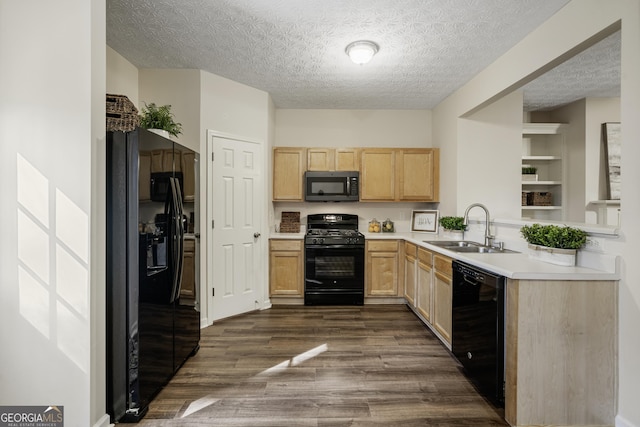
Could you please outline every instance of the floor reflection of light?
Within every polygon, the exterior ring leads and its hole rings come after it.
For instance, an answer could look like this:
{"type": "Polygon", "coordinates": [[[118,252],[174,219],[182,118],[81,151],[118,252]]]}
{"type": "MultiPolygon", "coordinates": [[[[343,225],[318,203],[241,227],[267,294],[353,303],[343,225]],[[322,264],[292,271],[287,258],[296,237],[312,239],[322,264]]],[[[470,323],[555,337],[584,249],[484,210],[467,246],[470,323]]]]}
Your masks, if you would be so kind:
{"type": "MultiPolygon", "coordinates": [[[[256,375],[256,377],[269,376],[284,372],[290,367],[299,365],[312,358],[328,350],[327,344],[323,344],[319,346],[293,357],[263,371],[256,375]]],[[[210,396],[205,396],[190,403],[190,404],[180,418],[185,418],[193,414],[214,404],[220,400],[219,398],[214,398],[210,396]]]]}
{"type": "Polygon", "coordinates": [[[299,365],[308,360],[328,350],[328,347],[325,343],[319,346],[298,355],[288,360],[282,362],[261,372],[256,376],[261,376],[270,375],[278,373],[285,371],[288,367],[295,366],[299,365]]]}
{"type": "Polygon", "coordinates": [[[181,418],[185,418],[192,414],[201,410],[216,403],[221,399],[208,397],[204,397],[190,403],[189,405],[181,417],[181,418]]]}

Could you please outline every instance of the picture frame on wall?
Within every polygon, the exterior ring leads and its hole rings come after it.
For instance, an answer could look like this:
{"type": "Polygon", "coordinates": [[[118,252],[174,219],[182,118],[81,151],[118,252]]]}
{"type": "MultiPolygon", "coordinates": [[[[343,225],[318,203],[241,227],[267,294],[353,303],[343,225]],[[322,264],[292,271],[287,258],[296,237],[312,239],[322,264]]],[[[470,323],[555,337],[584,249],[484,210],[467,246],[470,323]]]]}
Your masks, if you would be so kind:
{"type": "Polygon", "coordinates": [[[411,230],[412,232],[437,233],[438,229],[438,224],[439,210],[412,210],[411,230]]]}
{"type": "Polygon", "coordinates": [[[620,137],[621,127],[620,123],[614,122],[602,123],[602,138],[606,161],[606,180],[607,200],[620,200],[621,174],[621,141],[620,137]]]}

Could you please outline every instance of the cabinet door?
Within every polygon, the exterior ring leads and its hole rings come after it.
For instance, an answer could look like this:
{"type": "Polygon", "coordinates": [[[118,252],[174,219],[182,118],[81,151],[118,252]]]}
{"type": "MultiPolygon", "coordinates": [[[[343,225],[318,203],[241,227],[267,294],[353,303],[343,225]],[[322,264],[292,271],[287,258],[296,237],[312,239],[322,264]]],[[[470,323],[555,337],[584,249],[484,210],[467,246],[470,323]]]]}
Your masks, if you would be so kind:
{"type": "Polygon", "coordinates": [[[367,296],[400,296],[399,281],[399,264],[400,258],[398,241],[381,240],[377,241],[371,240],[367,242],[365,287],[367,296]]]}
{"type": "Polygon", "coordinates": [[[195,298],[196,293],[195,290],[196,283],[195,278],[195,241],[191,239],[185,239],[184,242],[183,263],[182,280],[180,293],[180,297],[189,298],[195,298]]]}
{"type": "Polygon", "coordinates": [[[195,153],[190,151],[186,151],[181,154],[182,161],[183,183],[184,192],[183,197],[185,201],[189,202],[193,202],[195,199],[195,195],[196,187],[195,189],[196,176],[197,172],[195,165],[195,153]]]}
{"type": "Polygon", "coordinates": [[[452,320],[452,277],[451,258],[438,255],[434,255],[433,259],[434,263],[434,307],[433,312],[434,316],[433,325],[449,345],[451,344],[452,320]]]}
{"type": "Polygon", "coordinates": [[[150,152],[146,151],[141,151],[139,154],[139,200],[143,201],[147,201],[151,200],[150,181],[151,183],[151,169],[152,157],[150,152]]]}
{"type": "Polygon", "coordinates": [[[302,241],[294,240],[272,240],[270,243],[270,296],[303,296],[303,250],[302,241]]]}
{"type": "Polygon", "coordinates": [[[335,162],[334,158],[335,154],[335,149],[329,148],[307,148],[307,171],[327,171],[334,170],[334,166],[335,162]]]}
{"type": "Polygon", "coordinates": [[[452,282],[450,278],[436,271],[434,275],[434,319],[433,324],[437,331],[438,331],[448,344],[451,344],[452,316],[452,282]]]}
{"type": "Polygon", "coordinates": [[[419,247],[418,252],[417,281],[416,300],[416,307],[419,313],[430,323],[432,323],[432,312],[431,308],[432,304],[432,296],[433,292],[432,287],[433,280],[432,279],[432,253],[419,247]]]}
{"type": "Polygon", "coordinates": [[[398,199],[401,201],[438,201],[439,195],[439,149],[401,149],[396,154],[398,185],[398,199]]]}
{"type": "Polygon", "coordinates": [[[273,155],[273,201],[302,201],[304,196],[303,181],[303,175],[306,168],[306,150],[303,148],[275,148],[273,155]]]}
{"type": "Polygon", "coordinates": [[[389,149],[363,149],[361,159],[361,188],[360,199],[363,201],[395,201],[395,150],[389,149]]]}
{"type": "Polygon", "coordinates": [[[335,150],[335,171],[360,171],[360,150],[355,148],[339,148],[335,150]]]}
{"type": "Polygon", "coordinates": [[[416,307],[416,264],[417,246],[407,242],[405,245],[404,279],[404,294],[405,298],[410,305],[416,307]]]}

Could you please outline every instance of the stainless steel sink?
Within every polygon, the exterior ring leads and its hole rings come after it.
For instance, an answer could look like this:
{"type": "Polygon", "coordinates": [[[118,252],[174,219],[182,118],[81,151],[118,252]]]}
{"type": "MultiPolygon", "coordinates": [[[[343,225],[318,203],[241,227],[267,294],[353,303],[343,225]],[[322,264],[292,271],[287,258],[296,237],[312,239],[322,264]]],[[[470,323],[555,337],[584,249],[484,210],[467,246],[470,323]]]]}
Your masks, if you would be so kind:
{"type": "Polygon", "coordinates": [[[471,241],[441,241],[423,241],[425,242],[454,252],[463,253],[518,253],[515,251],[485,246],[479,243],[471,241]]]}

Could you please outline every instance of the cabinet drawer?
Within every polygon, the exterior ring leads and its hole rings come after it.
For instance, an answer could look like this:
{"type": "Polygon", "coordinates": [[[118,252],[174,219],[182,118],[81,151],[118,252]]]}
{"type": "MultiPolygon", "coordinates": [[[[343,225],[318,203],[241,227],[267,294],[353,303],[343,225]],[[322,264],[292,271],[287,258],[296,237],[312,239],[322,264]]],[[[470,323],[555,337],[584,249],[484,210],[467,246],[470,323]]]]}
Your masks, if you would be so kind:
{"type": "Polygon", "coordinates": [[[451,258],[439,255],[434,255],[433,259],[434,259],[435,270],[446,276],[451,277],[452,275],[452,260],[451,258]]]}
{"type": "Polygon", "coordinates": [[[302,248],[302,240],[270,240],[270,250],[275,251],[300,251],[302,248]]]}
{"type": "Polygon", "coordinates": [[[417,257],[417,247],[414,243],[405,242],[405,243],[404,247],[406,256],[409,256],[415,258],[417,257]]]}
{"type": "Polygon", "coordinates": [[[429,251],[422,248],[418,248],[418,256],[419,262],[420,262],[425,265],[432,266],[432,253],[429,251]]]}
{"type": "Polygon", "coordinates": [[[397,252],[399,248],[398,241],[394,240],[369,240],[365,243],[367,244],[367,250],[370,252],[374,251],[379,252],[397,252]]]}

